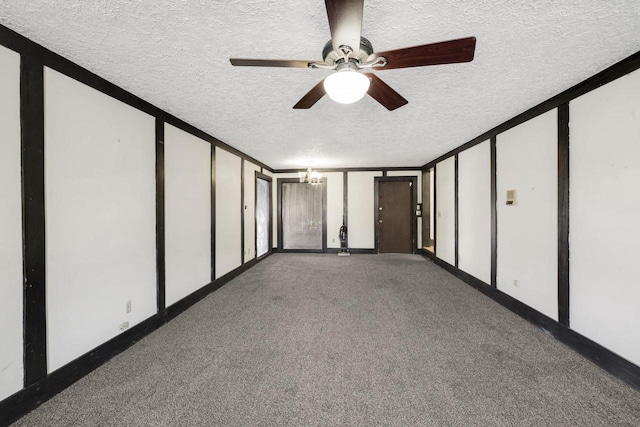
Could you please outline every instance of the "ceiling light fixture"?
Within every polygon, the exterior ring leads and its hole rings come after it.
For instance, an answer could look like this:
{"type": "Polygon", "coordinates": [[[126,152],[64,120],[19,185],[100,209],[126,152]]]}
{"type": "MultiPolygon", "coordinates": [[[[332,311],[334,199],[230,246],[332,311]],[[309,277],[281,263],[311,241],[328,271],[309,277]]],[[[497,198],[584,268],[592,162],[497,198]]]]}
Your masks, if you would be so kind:
{"type": "Polygon", "coordinates": [[[310,166],[306,171],[302,171],[298,172],[300,183],[319,184],[321,183],[322,175],[319,173],[315,171],[314,172],[310,166]]]}
{"type": "Polygon", "coordinates": [[[354,103],[363,98],[369,89],[370,81],[366,76],[350,68],[344,68],[328,76],[324,81],[324,87],[326,92],[331,99],[342,104],[349,104],[354,103]]]}

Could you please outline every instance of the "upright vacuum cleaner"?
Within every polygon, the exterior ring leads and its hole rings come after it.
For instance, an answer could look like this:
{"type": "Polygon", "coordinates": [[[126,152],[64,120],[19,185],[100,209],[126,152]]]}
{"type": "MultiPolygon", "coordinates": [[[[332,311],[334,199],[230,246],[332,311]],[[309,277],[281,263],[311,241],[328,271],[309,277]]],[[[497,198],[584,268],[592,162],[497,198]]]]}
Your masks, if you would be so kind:
{"type": "Polygon", "coordinates": [[[338,251],[338,256],[350,256],[350,253],[347,247],[347,229],[346,225],[343,224],[340,228],[339,233],[340,242],[341,246],[339,252],[338,251]]]}

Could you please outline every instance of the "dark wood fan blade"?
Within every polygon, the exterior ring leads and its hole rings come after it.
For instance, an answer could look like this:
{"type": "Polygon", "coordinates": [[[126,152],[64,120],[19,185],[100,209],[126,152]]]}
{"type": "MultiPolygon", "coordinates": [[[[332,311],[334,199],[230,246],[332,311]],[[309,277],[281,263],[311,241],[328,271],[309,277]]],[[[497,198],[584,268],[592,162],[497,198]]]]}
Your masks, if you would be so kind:
{"type": "Polygon", "coordinates": [[[381,70],[445,64],[467,62],[473,61],[476,42],[475,36],[459,39],[436,43],[382,52],[376,52],[369,56],[368,61],[374,60],[379,57],[383,57],[387,59],[387,65],[381,68],[375,68],[381,70]]]}
{"type": "Polygon", "coordinates": [[[231,64],[235,66],[246,66],[269,67],[279,67],[302,68],[308,68],[309,64],[317,61],[292,60],[282,60],[260,59],[230,58],[231,64]]]}
{"type": "Polygon", "coordinates": [[[408,103],[408,101],[399,94],[374,74],[370,73],[364,73],[370,80],[370,85],[367,93],[390,111],[394,110],[408,103]]]}
{"type": "Polygon", "coordinates": [[[333,48],[335,51],[340,52],[339,48],[342,44],[351,47],[356,54],[359,52],[360,46],[363,9],[364,0],[325,0],[326,9],[329,23],[333,48]]]}
{"type": "Polygon", "coordinates": [[[311,107],[325,95],[324,80],[322,80],[316,85],[305,95],[303,97],[292,109],[308,109],[311,107]]]}

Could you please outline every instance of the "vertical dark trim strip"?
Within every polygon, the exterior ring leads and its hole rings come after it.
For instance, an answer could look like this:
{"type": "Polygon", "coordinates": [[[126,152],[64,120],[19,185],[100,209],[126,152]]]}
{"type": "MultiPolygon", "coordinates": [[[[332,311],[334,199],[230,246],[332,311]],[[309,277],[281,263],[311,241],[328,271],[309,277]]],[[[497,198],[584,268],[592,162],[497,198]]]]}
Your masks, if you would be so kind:
{"type": "Polygon", "coordinates": [[[211,282],[213,283],[216,279],[216,146],[212,142],[211,147],[211,282]]]}
{"type": "Polygon", "coordinates": [[[156,251],[157,273],[157,309],[160,314],[166,307],[165,276],[165,187],[164,164],[164,141],[165,137],[164,121],[159,118],[156,118],[156,183],[156,251]]]}
{"type": "Polygon", "coordinates": [[[497,175],[496,170],[497,160],[496,135],[490,138],[490,167],[491,181],[490,185],[491,213],[491,286],[496,289],[497,285],[497,175]]]}
{"type": "Polygon", "coordinates": [[[44,126],[44,69],[40,61],[28,55],[23,55],[21,60],[20,83],[21,150],[22,176],[24,291],[24,377],[25,388],[47,376],[46,332],[46,294],[45,213],[44,126]]]}
{"type": "Polygon", "coordinates": [[[242,254],[241,261],[241,265],[244,265],[245,261],[245,200],[245,186],[244,179],[245,159],[241,158],[241,217],[241,248],[242,254]]]}
{"type": "Polygon", "coordinates": [[[454,231],[455,235],[454,240],[455,249],[454,256],[454,264],[457,269],[459,262],[459,181],[459,170],[458,165],[459,163],[458,154],[455,154],[454,159],[454,231]]]}
{"type": "Polygon", "coordinates": [[[382,177],[386,177],[387,175],[387,170],[385,169],[383,170],[382,171],[382,177]]]}
{"type": "Polygon", "coordinates": [[[570,327],[569,274],[569,213],[570,205],[569,201],[570,183],[570,163],[569,158],[570,154],[569,149],[570,144],[569,125],[569,104],[566,103],[558,107],[558,311],[559,321],[562,325],[570,327]]]}

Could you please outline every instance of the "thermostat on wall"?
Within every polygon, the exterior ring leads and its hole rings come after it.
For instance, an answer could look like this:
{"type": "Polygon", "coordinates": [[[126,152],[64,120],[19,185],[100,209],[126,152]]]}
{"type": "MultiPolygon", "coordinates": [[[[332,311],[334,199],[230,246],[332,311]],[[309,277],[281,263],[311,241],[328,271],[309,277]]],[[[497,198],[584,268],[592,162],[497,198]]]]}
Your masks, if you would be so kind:
{"type": "Polygon", "coordinates": [[[516,190],[507,190],[506,203],[506,205],[512,206],[510,205],[516,205],[516,194],[517,196],[516,190]]]}

